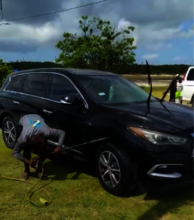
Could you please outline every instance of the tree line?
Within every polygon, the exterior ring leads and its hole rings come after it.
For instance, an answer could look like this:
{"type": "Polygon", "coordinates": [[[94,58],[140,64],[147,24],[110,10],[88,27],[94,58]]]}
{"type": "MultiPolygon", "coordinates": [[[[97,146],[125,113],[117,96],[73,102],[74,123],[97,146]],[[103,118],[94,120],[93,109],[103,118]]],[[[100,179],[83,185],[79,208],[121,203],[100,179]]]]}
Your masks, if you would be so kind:
{"type": "MultiPolygon", "coordinates": [[[[62,68],[64,67],[60,64],[52,62],[37,62],[18,61],[14,62],[6,63],[14,70],[23,70],[39,68],[62,68]]],[[[183,74],[186,72],[189,65],[182,64],[166,65],[168,64],[164,65],[149,65],[150,67],[151,74],[167,74],[171,75],[176,74],[178,73],[183,74]]],[[[146,65],[141,64],[132,64],[127,67],[125,67],[125,69],[120,70],[118,69],[114,70],[111,71],[116,73],[119,74],[147,74],[147,72],[146,65]]],[[[110,71],[111,70],[107,70],[110,71]]]]}

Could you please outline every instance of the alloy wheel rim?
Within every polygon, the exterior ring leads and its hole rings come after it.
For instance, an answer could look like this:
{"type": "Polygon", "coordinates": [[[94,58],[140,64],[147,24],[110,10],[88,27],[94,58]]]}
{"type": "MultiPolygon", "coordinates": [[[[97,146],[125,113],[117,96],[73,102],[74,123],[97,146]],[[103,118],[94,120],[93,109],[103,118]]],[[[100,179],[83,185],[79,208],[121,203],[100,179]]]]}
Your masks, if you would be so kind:
{"type": "Polygon", "coordinates": [[[15,127],[13,123],[14,122],[8,121],[5,123],[4,130],[4,136],[8,144],[11,145],[14,143],[15,143],[16,137],[16,132],[15,127]]]}
{"type": "Polygon", "coordinates": [[[108,151],[105,151],[101,153],[99,160],[99,169],[101,177],[104,182],[108,187],[115,188],[120,183],[121,175],[120,166],[118,161],[116,157],[112,152],[108,151]]]}

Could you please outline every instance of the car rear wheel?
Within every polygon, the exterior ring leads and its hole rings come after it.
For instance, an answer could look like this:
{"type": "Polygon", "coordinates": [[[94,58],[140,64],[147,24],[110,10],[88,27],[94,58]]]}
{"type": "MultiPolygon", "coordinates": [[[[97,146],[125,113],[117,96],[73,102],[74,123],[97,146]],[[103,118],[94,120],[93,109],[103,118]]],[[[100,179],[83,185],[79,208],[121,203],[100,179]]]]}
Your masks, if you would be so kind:
{"type": "Polygon", "coordinates": [[[14,147],[17,140],[17,133],[16,126],[12,117],[10,116],[8,116],[4,118],[2,125],[2,131],[3,139],[5,143],[5,144],[8,148],[13,149],[13,147],[14,147]]]}
{"type": "Polygon", "coordinates": [[[137,168],[135,164],[130,158],[127,153],[123,149],[119,148],[112,144],[108,143],[102,146],[99,150],[97,156],[97,171],[99,180],[104,189],[108,191],[110,193],[117,196],[121,196],[127,194],[135,189],[137,185],[137,168]]]}
{"type": "Polygon", "coordinates": [[[191,102],[192,106],[193,108],[194,106],[194,97],[193,97],[191,102]]]}

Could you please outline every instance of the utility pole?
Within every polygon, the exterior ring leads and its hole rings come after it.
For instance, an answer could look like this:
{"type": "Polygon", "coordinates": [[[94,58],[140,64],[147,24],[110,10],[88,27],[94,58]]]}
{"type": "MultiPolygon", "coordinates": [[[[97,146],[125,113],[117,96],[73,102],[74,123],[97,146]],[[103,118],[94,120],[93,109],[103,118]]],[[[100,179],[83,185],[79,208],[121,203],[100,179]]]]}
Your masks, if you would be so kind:
{"type": "Polygon", "coordinates": [[[3,21],[3,5],[2,1],[4,0],[0,0],[0,22],[1,22],[3,23],[0,23],[0,27],[2,25],[9,25],[11,24],[5,21],[3,21]]]}
{"type": "Polygon", "coordinates": [[[1,16],[0,21],[3,20],[3,9],[2,0],[0,0],[0,10],[1,16]]]}

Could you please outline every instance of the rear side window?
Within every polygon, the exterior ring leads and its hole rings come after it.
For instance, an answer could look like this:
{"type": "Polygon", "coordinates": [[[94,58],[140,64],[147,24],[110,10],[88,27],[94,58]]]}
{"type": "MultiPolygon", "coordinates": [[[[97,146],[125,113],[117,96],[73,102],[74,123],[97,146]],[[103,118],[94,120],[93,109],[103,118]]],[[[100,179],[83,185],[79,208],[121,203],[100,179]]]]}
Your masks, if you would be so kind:
{"type": "Polygon", "coordinates": [[[7,88],[6,86],[6,90],[12,91],[21,92],[22,88],[22,86],[27,75],[25,74],[21,75],[12,76],[10,77],[11,81],[9,82],[7,88]]]}
{"type": "Polygon", "coordinates": [[[24,83],[22,92],[28,94],[37,96],[41,97],[45,97],[45,95],[49,80],[49,74],[45,73],[32,73],[28,75],[24,83]]]}
{"type": "Polygon", "coordinates": [[[66,78],[64,76],[58,75],[53,74],[52,77],[50,89],[49,94],[49,98],[56,101],[60,101],[61,98],[65,96],[68,96],[68,94],[78,94],[77,90],[75,88],[71,82],[66,78]]]}
{"type": "Polygon", "coordinates": [[[194,69],[190,69],[189,74],[188,72],[187,80],[190,81],[194,81],[194,69]]]}

